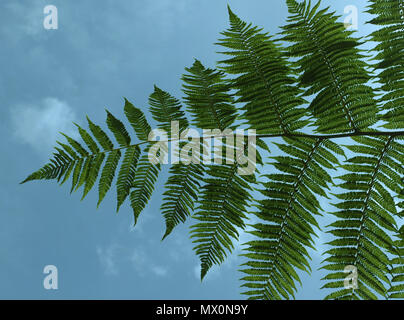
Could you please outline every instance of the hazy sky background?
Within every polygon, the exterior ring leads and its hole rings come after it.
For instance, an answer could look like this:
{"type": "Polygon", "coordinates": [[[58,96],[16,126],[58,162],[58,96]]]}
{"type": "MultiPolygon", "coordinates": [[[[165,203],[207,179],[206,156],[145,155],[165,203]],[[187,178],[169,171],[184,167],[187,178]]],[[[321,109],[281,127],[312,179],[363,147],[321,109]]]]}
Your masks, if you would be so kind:
{"type": "MultiPolygon", "coordinates": [[[[104,124],[106,107],[119,118],[123,119],[123,96],[146,111],[148,97],[155,84],[178,97],[182,97],[180,76],[196,57],[209,67],[222,57],[215,53],[219,48],[213,45],[222,30],[228,27],[227,4],[243,19],[263,27],[270,33],[278,32],[287,15],[286,3],[282,0],[234,0],[229,1],[211,0],[105,0],[101,1],[55,0],[0,0],[0,39],[2,46],[0,57],[0,132],[1,136],[0,231],[0,298],[49,299],[240,299],[238,257],[235,253],[219,268],[214,268],[202,284],[199,279],[199,262],[193,251],[186,226],[179,227],[164,242],[160,241],[164,228],[164,222],[159,210],[165,175],[160,180],[150,204],[142,214],[136,227],[132,228],[133,218],[129,204],[124,205],[119,214],[115,214],[115,195],[112,191],[96,211],[97,196],[96,187],[82,203],[80,192],[70,196],[68,183],[61,188],[54,182],[36,182],[23,185],[18,184],[28,174],[42,166],[48,159],[55,141],[60,138],[59,131],[75,135],[72,120],[84,125],[86,114],[97,124],[104,124]],[[47,291],[43,287],[43,268],[47,265],[56,265],[59,272],[59,289],[47,291]],[[51,4],[58,8],[59,30],[45,30],[43,26],[44,7],[51,4]]],[[[321,273],[316,271],[321,260],[320,253],[313,253],[313,276],[302,275],[304,288],[299,289],[297,299],[320,299],[326,294],[319,291],[321,273]]],[[[346,5],[356,5],[359,10],[359,35],[368,34],[369,28],[363,24],[369,17],[363,13],[366,1],[329,1],[323,1],[323,6],[330,5],[342,16],[346,5]]]]}

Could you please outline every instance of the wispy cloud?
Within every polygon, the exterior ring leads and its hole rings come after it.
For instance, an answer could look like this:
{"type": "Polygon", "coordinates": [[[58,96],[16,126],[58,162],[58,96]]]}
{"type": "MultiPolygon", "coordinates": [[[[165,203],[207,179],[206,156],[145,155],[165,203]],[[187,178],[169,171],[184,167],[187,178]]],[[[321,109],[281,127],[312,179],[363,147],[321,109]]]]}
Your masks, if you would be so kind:
{"type": "Polygon", "coordinates": [[[43,22],[44,16],[43,12],[44,4],[32,2],[27,2],[21,3],[18,1],[11,1],[13,2],[6,3],[3,8],[6,13],[6,20],[0,28],[0,33],[13,42],[21,40],[26,36],[37,36],[44,30],[42,22],[43,22]]]}
{"type": "Polygon", "coordinates": [[[104,246],[97,246],[96,251],[100,264],[103,269],[105,274],[109,276],[115,276],[119,275],[121,270],[127,270],[127,268],[133,268],[138,276],[143,277],[154,275],[152,276],[165,277],[169,273],[169,268],[155,262],[152,255],[146,253],[146,251],[140,248],[133,249],[114,243],[104,246]]]}
{"type": "Polygon", "coordinates": [[[105,274],[110,275],[118,275],[118,269],[116,263],[116,252],[117,246],[113,245],[112,245],[105,248],[99,247],[97,247],[96,251],[99,258],[99,260],[103,268],[104,268],[105,274]]]}
{"type": "Polygon", "coordinates": [[[49,97],[44,99],[39,104],[24,104],[15,106],[11,110],[11,118],[13,129],[14,137],[20,141],[29,145],[36,150],[41,153],[49,152],[55,144],[56,140],[60,139],[59,132],[63,132],[73,137],[77,137],[77,133],[72,122],[77,120],[73,109],[67,103],[56,98],[49,97]]]}
{"type": "Polygon", "coordinates": [[[157,16],[159,17],[159,22],[163,28],[162,31],[168,33],[173,31],[173,24],[177,23],[181,23],[181,21],[178,21],[178,16],[182,16],[189,8],[189,1],[185,0],[179,0],[175,1],[169,0],[162,0],[158,2],[143,1],[145,2],[142,4],[141,17],[146,19],[157,16]]]}
{"type": "Polygon", "coordinates": [[[163,277],[167,275],[169,270],[165,267],[154,263],[153,259],[143,251],[138,249],[137,249],[133,251],[133,252],[130,259],[134,267],[139,275],[144,276],[151,271],[154,275],[161,277],[163,277]]]}
{"type": "Polygon", "coordinates": [[[161,266],[153,266],[151,270],[152,270],[154,274],[158,276],[162,276],[162,277],[167,275],[168,271],[167,269],[161,266]]]}

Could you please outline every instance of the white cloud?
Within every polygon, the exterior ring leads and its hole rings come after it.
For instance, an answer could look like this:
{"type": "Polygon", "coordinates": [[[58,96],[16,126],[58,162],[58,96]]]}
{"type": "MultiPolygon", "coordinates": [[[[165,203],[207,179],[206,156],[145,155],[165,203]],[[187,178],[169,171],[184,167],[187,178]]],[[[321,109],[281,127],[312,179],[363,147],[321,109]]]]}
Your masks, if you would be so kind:
{"type": "Polygon", "coordinates": [[[0,33],[8,37],[12,41],[18,41],[22,39],[26,36],[34,37],[39,35],[44,29],[42,24],[44,19],[43,8],[40,3],[29,2],[24,4],[17,1],[12,1],[5,5],[4,9],[7,14],[9,20],[0,28],[0,33]]]}
{"type": "Polygon", "coordinates": [[[158,276],[166,276],[168,271],[167,270],[167,269],[161,266],[153,266],[151,270],[158,276]]]}
{"type": "Polygon", "coordinates": [[[132,268],[136,271],[136,275],[140,277],[148,277],[152,276],[163,277],[167,276],[169,271],[169,267],[155,262],[155,258],[149,254],[143,249],[140,248],[132,249],[114,242],[104,246],[97,246],[96,251],[101,267],[106,275],[111,276],[116,276],[127,271],[127,270],[132,268]]]}
{"type": "Polygon", "coordinates": [[[39,104],[30,104],[18,105],[11,109],[11,117],[13,128],[15,138],[24,143],[28,144],[37,151],[41,153],[48,152],[56,145],[56,140],[62,140],[59,131],[76,138],[78,134],[72,122],[77,120],[73,109],[67,103],[56,98],[49,97],[44,99],[39,104]]]}
{"type": "Polygon", "coordinates": [[[186,13],[189,9],[190,5],[188,0],[178,0],[174,1],[170,0],[161,0],[157,2],[153,2],[146,0],[138,2],[135,6],[135,10],[139,10],[140,14],[139,17],[142,21],[153,21],[153,23],[158,22],[160,35],[167,36],[173,33],[175,29],[174,25],[179,24],[183,25],[187,22],[183,20],[185,16],[186,19],[186,13]],[[158,21],[154,18],[158,16],[158,21]],[[183,17],[182,19],[178,19],[178,17],[183,17]]]}
{"type": "Polygon", "coordinates": [[[143,266],[146,264],[146,258],[144,252],[143,252],[139,250],[134,250],[130,258],[130,260],[135,268],[136,269],[139,271],[142,270],[143,266]]]}
{"type": "Polygon", "coordinates": [[[100,262],[103,267],[106,274],[109,275],[118,275],[118,269],[116,265],[116,251],[117,247],[113,245],[106,247],[105,249],[101,247],[97,247],[96,251],[99,258],[100,262]]]}
{"type": "Polygon", "coordinates": [[[168,269],[166,267],[159,265],[154,264],[152,260],[144,251],[140,250],[134,250],[130,258],[130,260],[139,275],[144,276],[151,271],[154,275],[161,277],[165,277],[168,273],[168,269]]]}

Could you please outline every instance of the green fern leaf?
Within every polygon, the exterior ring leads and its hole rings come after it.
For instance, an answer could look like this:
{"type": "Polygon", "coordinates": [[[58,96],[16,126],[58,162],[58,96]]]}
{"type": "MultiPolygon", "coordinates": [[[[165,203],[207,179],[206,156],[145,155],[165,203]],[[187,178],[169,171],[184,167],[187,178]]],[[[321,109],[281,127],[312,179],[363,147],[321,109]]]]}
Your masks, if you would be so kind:
{"type": "Polygon", "coordinates": [[[238,176],[237,171],[238,166],[236,162],[234,165],[210,165],[207,169],[208,178],[204,179],[205,183],[200,193],[199,205],[196,212],[193,217],[199,222],[191,226],[191,238],[195,240],[192,242],[197,244],[194,249],[201,261],[201,279],[203,279],[211,267],[215,264],[220,264],[225,260],[227,253],[232,251],[234,247],[232,239],[237,240],[239,235],[238,229],[245,229],[246,210],[248,202],[251,198],[250,193],[252,180],[254,176],[238,176]]]}
{"type": "MultiPolygon", "coordinates": [[[[353,173],[338,177],[344,182],[339,186],[349,191],[335,196],[342,201],[333,205],[340,211],[331,213],[339,219],[331,225],[332,229],[328,231],[339,239],[332,243],[334,248],[326,252],[331,256],[324,260],[329,270],[335,270],[334,274],[340,273],[346,266],[351,265],[357,268],[358,276],[358,286],[347,291],[343,297],[347,299],[366,298],[377,298],[377,294],[387,298],[387,286],[390,280],[385,276],[388,272],[389,260],[386,253],[391,250],[393,243],[389,233],[398,229],[393,217],[397,215],[395,202],[391,194],[402,184],[400,174],[393,171],[391,167],[404,167],[404,153],[398,152],[401,147],[398,138],[367,138],[354,137],[354,141],[358,144],[346,146],[352,151],[366,155],[361,164],[356,161],[356,157],[350,158],[343,168],[353,173]],[[335,268],[331,268],[334,264],[335,268]]],[[[339,283],[339,288],[344,287],[343,278],[339,283]]],[[[404,172],[401,168],[401,176],[404,172]]]]}
{"type": "Polygon", "coordinates": [[[112,115],[108,110],[106,110],[107,114],[107,123],[108,127],[114,135],[117,141],[121,147],[127,147],[131,144],[131,139],[123,123],[112,115]]]}
{"type": "MultiPolygon", "coordinates": [[[[134,130],[139,140],[144,141],[148,141],[148,137],[151,130],[151,128],[146,119],[146,118],[141,110],[137,108],[126,99],[125,98],[125,103],[124,110],[125,114],[134,130]]],[[[128,143],[127,144],[131,143],[130,142],[130,138],[128,143]]]]}
{"type": "Polygon", "coordinates": [[[117,212],[119,211],[120,207],[123,203],[129,194],[131,188],[135,179],[136,170],[138,162],[139,157],[141,152],[140,148],[137,146],[133,146],[135,147],[130,147],[126,149],[124,157],[121,168],[118,175],[117,184],[117,212]]]}
{"type": "Polygon", "coordinates": [[[136,224],[139,216],[142,211],[150,199],[155,187],[156,182],[161,168],[160,164],[155,165],[151,163],[148,158],[148,152],[149,148],[147,148],[144,154],[140,159],[136,168],[134,175],[137,178],[132,182],[130,196],[130,200],[134,215],[135,223],[136,224]]]}
{"type": "Polygon", "coordinates": [[[107,193],[111,187],[116,171],[119,161],[121,157],[121,151],[119,150],[114,150],[109,154],[104,167],[103,171],[102,171],[99,183],[99,199],[97,204],[97,208],[100,205],[104,198],[107,193]]]}
{"type": "Polygon", "coordinates": [[[158,123],[158,128],[163,130],[169,134],[171,133],[171,123],[175,121],[179,121],[179,131],[181,132],[189,126],[188,121],[185,114],[182,110],[181,102],[170,94],[155,86],[154,91],[149,97],[150,111],[153,117],[158,123]]]}
{"type": "Polygon", "coordinates": [[[182,78],[184,82],[183,90],[186,95],[185,100],[188,106],[187,110],[193,117],[193,123],[197,128],[210,129],[218,129],[223,130],[229,127],[235,120],[237,116],[232,97],[229,93],[230,87],[224,78],[224,73],[216,70],[205,68],[200,61],[196,60],[191,68],[186,68],[187,74],[184,74],[182,78]]]}
{"type": "Polygon", "coordinates": [[[299,80],[302,87],[307,87],[305,95],[309,96],[317,94],[310,104],[310,110],[316,119],[315,123],[317,132],[327,133],[356,131],[367,128],[376,122],[377,105],[374,99],[373,89],[365,84],[371,79],[366,70],[367,64],[361,59],[363,56],[358,48],[359,44],[358,40],[350,36],[352,32],[345,30],[343,23],[336,22],[339,17],[323,9],[319,10],[320,0],[315,6],[311,7],[311,2],[304,1],[300,3],[294,0],[287,0],[290,14],[287,25],[283,27],[283,40],[294,43],[288,49],[289,56],[298,58],[297,64],[300,75],[299,80]]]}
{"type": "Polygon", "coordinates": [[[263,222],[252,225],[253,230],[249,232],[258,239],[246,243],[245,252],[258,253],[258,256],[244,255],[250,259],[245,264],[245,268],[241,270],[247,277],[242,278],[244,287],[250,288],[254,287],[256,290],[243,292],[251,299],[268,299],[293,298],[296,290],[296,283],[301,281],[295,269],[299,269],[311,273],[311,268],[309,262],[308,247],[313,248],[313,237],[319,226],[314,216],[320,214],[321,206],[315,195],[326,196],[326,191],[332,181],[330,175],[323,169],[339,164],[337,159],[331,151],[339,148],[330,141],[325,142],[321,139],[297,139],[285,138],[286,144],[278,144],[279,148],[289,155],[285,156],[270,157],[276,161],[271,164],[281,173],[267,174],[263,176],[269,180],[261,185],[265,188],[260,191],[264,196],[264,200],[259,200],[257,204],[258,211],[253,213],[263,222]]]}
{"type": "Polygon", "coordinates": [[[379,102],[383,105],[380,109],[384,111],[383,118],[387,123],[383,126],[390,129],[404,128],[404,109],[403,105],[404,99],[404,32],[403,28],[404,20],[404,10],[402,1],[397,0],[393,1],[385,0],[370,0],[370,4],[368,12],[376,16],[369,23],[382,27],[371,34],[371,39],[377,43],[375,49],[378,53],[374,59],[378,61],[374,66],[378,73],[379,81],[382,85],[380,89],[384,92],[379,102]]]}
{"type": "Polygon", "coordinates": [[[109,138],[107,134],[103,131],[101,127],[95,124],[87,117],[88,124],[90,129],[92,133],[104,150],[105,151],[113,150],[114,146],[112,142],[109,138]]]}
{"type": "Polygon", "coordinates": [[[223,70],[229,74],[238,76],[232,82],[232,88],[236,89],[237,102],[246,104],[241,108],[244,112],[243,117],[251,127],[261,134],[269,134],[294,131],[303,127],[308,122],[302,119],[305,114],[305,110],[297,107],[304,103],[303,99],[299,97],[301,91],[294,85],[295,81],[292,76],[292,70],[284,58],[280,48],[273,42],[269,36],[256,27],[246,23],[236,16],[229,7],[230,28],[221,34],[225,37],[217,43],[230,51],[220,52],[225,55],[229,55],[232,57],[220,62],[223,70]]]}
{"type": "MultiPolygon", "coordinates": [[[[193,210],[195,201],[197,200],[200,186],[200,181],[204,172],[203,165],[191,163],[187,165],[179,163],[172,165],[169,171],[169,177],[166,181],[163,202],[161,208],[162,213],[165,219],[166,230],[162,239],[166,238],[179,223],[184,223],[193,210]]],[[[182,109],[181,102],[168,93],[155,86],[154,91],[150,96],[149,101],[151,114],[158,123],[158,128],[170,134],[170,139],[180,138],[171,136],[172,122],[178,121],[178,136],[184,130],[188,128],[188,122],[182,109]]],[[[179,147],[184,145],[178,141],[174,141],[179,147]]],[[[175,154],[179,159],[179,150],[178,150],[175,154]]]]}

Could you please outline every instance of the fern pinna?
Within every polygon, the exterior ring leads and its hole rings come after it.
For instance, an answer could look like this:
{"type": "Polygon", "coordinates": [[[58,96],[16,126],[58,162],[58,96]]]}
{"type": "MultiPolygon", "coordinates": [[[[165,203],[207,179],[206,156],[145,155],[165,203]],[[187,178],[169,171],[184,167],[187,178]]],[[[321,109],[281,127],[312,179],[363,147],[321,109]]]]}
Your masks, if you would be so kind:
{"type": "Polygon", "coordinates": [[[404,92],[403,77],[403,4],[401,0],[369,0],[369,13],[374,14],[370,23],[381,27],[370,35],[376,43],[372,60],[361,47],[363,41],[345,28],[336,14],[321,6],[321,2],[286,0],[290,14],[279,35],[271,36],[261,29],[243,21],[229,8],[230,25],[217,42],[223,57],[215,69],[205,67],[198,59],[183,74],[183,101],[155,86],[149,100],[150,113],[158,128],[167,134],[157,149],[152,128],[143,112],[125,99],[124,113],[133,131],[107,111],[106,126],[111,134],[87,118],[88,130],[77,125],[80,141],[65,135],[66,142],[59,142],[49,163],[26,178],[23,183],[34,180],[56,180],[62,185],[71,177],[71,192],[83,188],[83,199],[98,182],[99,206],[114,183],[117,196],[117,211],[128,198],[136,221],[152,196],[170,143],[178,146],[165,186],[161,211],[166,223],[163,239],[171,233],[177,225],[192,219],[190,235],[201,263],[201,279],[213,265],[221,264],[233,250],[241,232],[247,232],[251,238],[243,247],[242,280],[243,293],[250,299],[290,299],[295,297],[302,272],[312,272],[311,251],[316,249],[315,236],[324,229],[332,240],[328,242],[323,263],[325,299],[389,299],[404,298],[403,231],[404,150],[403,111],[404,92]],[[208,130],[222,140],[213,153],[222,157],[221,161],[205,162],[203,157],[210,147],[211,135],[189,147],[191,126],[198,130],[208,130]],[[237,160],[250,149],[254,150],[255,160],[247,159],[247,165],[253,164],[256,169],[248,175],[237,160]],[[230,142],[240,137],[233,132],[239,127],[253,130],[235,147],[230,142]],[[347,266],[356,272],[357,278],[355,285],[346,286],[347,266]],[[193,155],[187,162],[180,161],[182,148],[193,155]],[[335,209],[328,212],[321,207],[326,199],[335,209]],[[331,223],[324,228],[319,216],[327,217],[331,223]]]}
{"type": "Polygon", "coordinates": [[[369,13],[376,15],[370,22],[375,25],[382,26],[377,31],[373,32],[371,36],[372,40],[377,42],[375,59],[378,61],[373,67],[378,71],[378,79],[381,84],[380,88],[381,94],[380,101],[383,105],[383,109],[387,111],[382,118],[388,122],[383,126],[391,129],[404,128],[404,111],[403,107],[404,85],[404,65],[403,67],[404,53],[403,31],[404,23],[404,2],[401,0],[393,1],[383,0],[385,1],[376,0],[378,1],[370,0],[369,13]]]}

